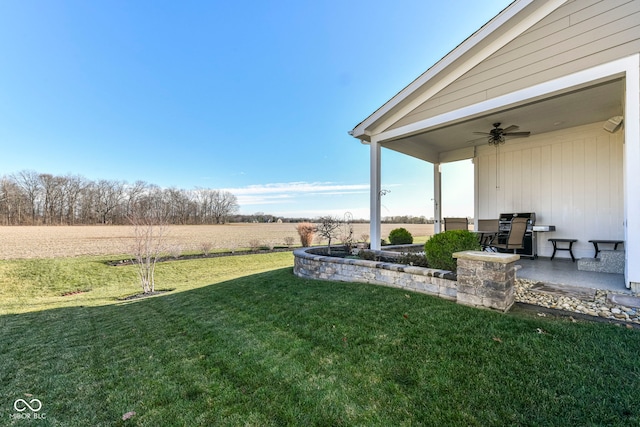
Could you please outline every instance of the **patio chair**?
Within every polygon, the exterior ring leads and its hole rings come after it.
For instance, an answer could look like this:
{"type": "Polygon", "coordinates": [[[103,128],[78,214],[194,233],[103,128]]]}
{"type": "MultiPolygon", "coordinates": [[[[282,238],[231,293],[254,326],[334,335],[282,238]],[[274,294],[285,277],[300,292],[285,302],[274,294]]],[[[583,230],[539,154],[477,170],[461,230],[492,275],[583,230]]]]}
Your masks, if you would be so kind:
{"type": "Polygon", "coordinates": [[[526,232],[528,219],[523,217],[514,217],[511,222],[510,230],[505,242],[506,243],[491,243],[490,247],[493,249],[501,249],[505,251],[511,251],[515,254],[518,249],[524,249],[524,237],[526,232]]]}
{"type": "Polygon", "coordinates": [[[455,230],[468,230],[468,218],[444,218],[444,231],[455,230]]]}
{"type": "Polygon", "coordinates": [[[478,227],[475,231],[478,235],[479,241],[483,249],[489,249],[493,241],[497,235],[499,230],[499,219],[478,219],[478,227]]]}

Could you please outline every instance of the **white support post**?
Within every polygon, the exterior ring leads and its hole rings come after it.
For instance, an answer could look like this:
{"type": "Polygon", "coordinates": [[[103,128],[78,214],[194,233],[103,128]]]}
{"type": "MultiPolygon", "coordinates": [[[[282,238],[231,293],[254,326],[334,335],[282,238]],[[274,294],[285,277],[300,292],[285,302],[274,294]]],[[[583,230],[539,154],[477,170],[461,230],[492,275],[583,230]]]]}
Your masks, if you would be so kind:
{"type": "Polygon", "coordinates": [[[478,148],[474,147],[474,157],[472,160],[474,171],[474,230],[478,230],[478,222],[480,206],[479,201],[479,171],[478,162],[477,149],[478,148]]]}
{"type": "Polygon", "coordinates": [[[379,250],[381,246],[381,159],[381,144],[374,139],[370,144],[370,235],[371,249],[379,250]]]}
{"type": "Polygon", "coordinates": [[[626,71],[626,91],[624,125],[624,136],[625,140],[624,151],[624,193],[625,205],[624,209],[625,251],[625,278],[626,286],[636,292],[640,292],[640,265],[637,261],[640,257],[640,192],[638,192],[638,183],[640,181],[640,64],[639,55],[634,55],[632,64],[626,71]]]}
{"type": "Polygon", "coordinates": [[[439,233],[444,230],[442,226],[441,193],[441,163],[435,163],[434,166],[434,233],[439,233]]]}

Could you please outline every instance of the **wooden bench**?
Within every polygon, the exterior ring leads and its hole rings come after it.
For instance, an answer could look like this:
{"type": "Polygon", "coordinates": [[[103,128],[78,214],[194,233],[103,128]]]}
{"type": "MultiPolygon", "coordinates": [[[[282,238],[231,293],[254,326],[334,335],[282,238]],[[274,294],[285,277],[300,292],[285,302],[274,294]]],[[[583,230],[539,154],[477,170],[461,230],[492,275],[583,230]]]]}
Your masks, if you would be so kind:
{"type": "Polygon", "coordinates": [[[572,247],[573,243],[577,242],[577,239],[555,238],[551,238],[547,239],[553,244],[553,253],[550,260],[553,260],[555,256],[556,252],[561,250],[569,252],[573,263],[575,262],[575,258],[572,252],[572,247]],[[557,244],[559,243],[567,243],[570,245],[567,247],[558,247],[557,244]]]}
{"type": "Polygon", "coordinates": [[[589,240],[594,246],[595,251],[594,258],[597,258],[598,254],[600,251],[598,244],[613,244],[614,246],[614,250],[617,250],[618,245],[620,244],[624,244],[624,240],[589,240]]]}

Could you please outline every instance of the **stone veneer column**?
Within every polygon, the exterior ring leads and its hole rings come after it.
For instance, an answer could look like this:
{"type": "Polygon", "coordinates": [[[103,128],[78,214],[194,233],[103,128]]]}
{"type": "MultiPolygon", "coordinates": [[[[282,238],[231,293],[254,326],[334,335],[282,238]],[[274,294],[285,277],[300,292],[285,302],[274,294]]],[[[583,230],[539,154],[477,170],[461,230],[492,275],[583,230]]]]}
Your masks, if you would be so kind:
{"type": "Polygon", "coordinates": [[[509,311],[515,300],[514,288],[515,274],[515,262],[520,259],[520,255],[514,254],[474,251],[454,252],[453,257],[457,259],[457,303],[465,305],[490,308],[504,312],[509,311]]]}

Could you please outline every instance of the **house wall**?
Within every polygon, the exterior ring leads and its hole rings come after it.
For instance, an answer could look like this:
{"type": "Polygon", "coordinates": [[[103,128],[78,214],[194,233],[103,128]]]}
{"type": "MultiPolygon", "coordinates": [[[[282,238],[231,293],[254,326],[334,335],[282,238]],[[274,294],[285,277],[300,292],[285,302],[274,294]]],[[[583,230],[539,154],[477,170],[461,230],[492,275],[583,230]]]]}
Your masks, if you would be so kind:
{"type": "MultiPolygon", "coordinates": [[[[497,150],[489,146],[479,146],[474,161],[477,173],[477,190],[478,218],[483,219],[497,218],[501,212],[535,212],[538,224],[556,225],[557,232],[538,233],[538,255],[550,256],[553,248],[547,239],[553,237],[578,239],[573,251],[576,257],[593,257],[593,245],[587,241],[593,239],[624,239],[623,148],[623,132],[611,134],[602,129],[602,122],[590,125],[508,141],[497,150]]],[[[569,256],[567,252],[558,252],[557,257],[569,256]]]]}
{"type": "Polygon", "coordinates": [[[576,0],[567,3],[502,48],[437,94],[392,125],[392,129],[531,86],[640,52],[640,1],[634,0],[576,0]]]}

